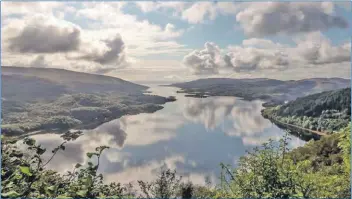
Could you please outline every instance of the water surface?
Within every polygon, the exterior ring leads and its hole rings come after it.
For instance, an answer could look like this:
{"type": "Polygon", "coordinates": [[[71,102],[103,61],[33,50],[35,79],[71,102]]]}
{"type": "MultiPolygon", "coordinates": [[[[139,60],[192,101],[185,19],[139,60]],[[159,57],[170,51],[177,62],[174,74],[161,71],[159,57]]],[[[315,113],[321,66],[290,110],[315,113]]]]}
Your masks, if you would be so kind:
{"type": "MultiPolygon", "coordinates": [[[[220,173],[220,162],[235,165],[240,156],[244,155],[246,151],[260,145],[269,139],[278,140],[286,133],[277,127],[268,120],[263,118],[260,113],[262,101],[245,101],[235,97],[189,98],[180,93],[176,93],[176,88],[152,86],[150,90],[154,94],[164,96],[176,95],[177,101],[165,104],[163,109],[153,113],[126,116],[106,123],[92,130],[86,130],[83,135],[76,140],[66,144],[66,150],[59,153],[48,166],[52,169],[62,172],[72,169],[77,162],[83,164],[88,160],[85,154],[94,151],[97,146],[105,145],[111,148],[103,153],[100,164],[99,172],[103,173],[107,182],[115,181],[126,183],[138,180],[153,180],[160,167],[165,166],[174,169],[187,180],[189,179],[198,184],[205,184],[205,177],[215,183],[220,173]]],[[[48,153],[43,154],[48,158],[52,149],[64,141],[56,134],[32,135],[41,144],[48,149],[48,153]]],[[[290,147],[296,147],[305,143],[296,137],[292,136],[289,142],[290,147]]]]}

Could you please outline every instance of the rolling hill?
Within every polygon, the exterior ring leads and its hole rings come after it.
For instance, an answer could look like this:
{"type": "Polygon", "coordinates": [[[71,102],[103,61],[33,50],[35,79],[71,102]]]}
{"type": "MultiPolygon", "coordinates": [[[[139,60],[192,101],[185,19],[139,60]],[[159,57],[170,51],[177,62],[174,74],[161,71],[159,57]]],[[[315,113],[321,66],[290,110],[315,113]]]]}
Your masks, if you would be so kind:
{"type": "Polygon", "coordinates": [[[136,114],[144,112],[154,112],[164,107],[159,105],[175,100],[158,96],[144,94],[148,87],[136,84],[117,78],[99,75],[76,72],[61,69],[39,68],[2,67],[2,133],[9,135],[18,135],[34,131],[49,130],[57,130],[64,131],[70,128],[93,128],[103,123],[120,117],[127,114],[136,114]]]}
{"type": "Polygon", "coordinates": [[[171,84],[169,85],[183,89],[180,92],[192,94],[216,96],[233,96],[242,97],[248,100],[257,99],[261,99],[265,100],[269,103],[274,102],[273,104],[281,104],[286,101],[290,101],[300,97],[315,93],[336,89],[345,88],[350,86],[350,80],[339,78],[318,78],[284,81],[264,78],[250,79],[240,79],[218,78],[211,78],[207,79],[203,79],[182,83],[171,84]]]}
{"type": "Polygon", "coordinates": [[[114,92],[131,94],[132,93],[141,93],[147,89],[148,87],[132,83],[118,78],[100,75],[70,71],[62,69],[46,68],[36,68],[14,67],[2,66],[2,73],[3,82],[2,87],[2,96],[4,97],[15,96],[21,93],[22,97],[16,99],[31,98],[38,96],[43,97],[48,94],[57,96],[63,93],[95,93],[114,92]]]}

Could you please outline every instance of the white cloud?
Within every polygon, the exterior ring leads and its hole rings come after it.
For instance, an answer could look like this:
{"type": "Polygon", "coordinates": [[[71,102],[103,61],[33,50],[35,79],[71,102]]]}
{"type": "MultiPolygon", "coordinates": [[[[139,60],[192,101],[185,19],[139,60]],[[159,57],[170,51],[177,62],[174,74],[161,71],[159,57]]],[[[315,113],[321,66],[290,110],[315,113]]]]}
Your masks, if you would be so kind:
{"type": "Polygon", "coordinates": [[[273,41],[265,39],[255,38],[251,38],[242,41],[242,45],[246,47],[266,48],[274,48],[279,49],[287,47],[287,45],[285,45],[278,43],[274,43],[273,41]]]}
{"type": "Polygon", "coordinates": [[[99,4],[95,5],[88,4],[86,8],[80,9],[77,15],[86,17],[90,19],[98,20],[99,22],[86,31],[90,36],[91,38],[98,37],[106,37],[109,35],[113,35],[117,32],[120,33],[126,45],[126,51],[133,56],[143,56],[149,54],[154,54],[162,52],[165,53],[170,48],[172,53],[178,50],[183,50],[184,46],[174,41],[174,39],[179,37],[184,34],[184,30],[176,28],[173,24],[169,23],[163,27],[158,25],[152,24],[146,20],[138,20],[136,16],[124,13],[120,10],[112,7],[108,4],[104,5],[99,4]]]}
{"type": "MultiPolygon", "coordinates": [[[[82,4],[83,8],[78,9],[77,13],[76,11],[76,16],[83,16],[88,18],[91,19],[97,20],[106,18],[110,18],[124,15],[122,11],[120,10],[128,3],[124,2],[96,2],[98,3],[92,2],[85,2],[83,3],[82,4]]],[[[130,15],[125,15],[125,17],[130,17],[134,18],[134,16],[130,15]]],[[[123,21],[125,20],[120,20],[120,24],[123,21]]],[[[106,23],[110,23],[107,20],[106,23]]]]}
{"type": "Polygon", "coordinates": [[[283,45],[276,44],[268,40],[259,39],[243,40],[243,46],[230,46],[225,54],[220,53],[225,50],[221,50],[216,44],[207,42],[205,45],[205,49],[201,50],[195,50],[184,57],[183,64],[193,70],[194,74],[217,74],[221,70],[231,69],[237,72],[247,71],[246,72],[262,69],[285,69],[289,64],[289,60],[288,56],[283,49],[283,45]]]}
{"type": "Polygon", "coordinates": [[[211,74],[218,73],[218,68],[221,67],[222,60],[221,55],[221,51],[219,47],[215,44],[211,42],[206,42],[203,50],[196,50],[192,52],[185,56],[183,60],[183,64],[191,69],[194,74],[211,74]]]}
{"type": "Polygon", "coordinates": [[[226,63],[226,67],[229,67],[238,72],[255,70],[262,69],[282,69],[286,68],[289,64],[289,59],[287,54],[278,49],[264,49],[249,47],[244,47],[236,46],[230,48],[228,53],[223,57],[226,63]]]}
{"type": "MultiPolygon", "coordinates": [[[[194,27],[181,29],[170,22],[162,26],[126,13],[121,9],[129,2],[105,2],[65,3],[43,2],[2,2],[3,7],[2,20],[2,60],[4,64],[9,65],[48,67],[56,67],[87,72],[104,73],[129,78],[135,81],[139,79],[147,80],[144,74],[148,72],[154,79],[158,76],[167,77],[175,77],[175,73],[185,79],[198,78],[186,73],[186,69],[191,69],[195,74],[200,75],[228,76],[232,71],[236,75],[242,72],[253,74],[257,71],[266,71],[302,67],[319,67],[341,63],[345,64],[349,62],[350,44],[335,45],[330,41],[314,32],[296,41],[296,46],[290,46],[277,43],[259,37],[245,40],[240,44],[228,48],[220,49],[215,43],[207,43],[204,48],[199,50],[189,49],[187,45],[176,40],[194,27]],[[158,75],[142,68],[158,68],[158,75]],[[51,38],[48,42],[39,42],[46,36],[51,38]],[[161,56],[150,60],[144,59],[150,56],[161,56]],[[122,70],[123,75],[115,73],[115,69],[122,70]],[[72,19],[72,13],[77,17],[72,19]],[[13,38],[11,46],[10,36],[13,38]],[[161,61],[168,58],[168,62],[161,61]],[[81,59],[70,59],[74,57],[81,59]]],[[[317,30],[324,30],[334,27],[343,27],[344,20],[336,16],[334,4],[327,2],[293,3],[271,2],[265,8],[266,3],[200,2],[193,3],[183,2],[136,2],[137,6],[144,12],[159,11],[165,11],[165,14],[178,16],[191,23],[202,23],[215,18],[220,15],[233,15],[247,33],[254,31],[260,36],[265,35],[307,33],[317,30]],[[278,25],[272,28],[268,25],[263,26],[271,16],[279,16],[278,25]],[[259,25],[254,22],[263,20],[259,25]],[[265,31],[269,26],[270,32],[265,31]]]]}
{"type": "Polygon", "coordinates": [[[193,4],[189,7],[188,8],[183,10],[182,13],[182,18],[190,23],[194,24],[198,23],[202,23],[207,19],[213,20],[220,14],[225,15],[234,14],[244,5],[240,3],[224,2],[220,2],[216,3],[210,2],[198,2],[193,4]]]}
{"type": "Polygon", "coordinates": [[[63,3],[55,2],[1,2],[1,16],[3,17],[16,14],[17,15],[31,15],[36,13],[47,14],[52,14],[53,10],[64,6],[64,4],[63,3]]]}
{"type": "Polygon", "coordinates": [[[176,2],[138,2],[137,5],[143,12],[148,12],[162,10],[169,10],[174,11],[174,16],[178,16],[189,23],[194,24],[203,23],[207,20],[213,20],[220,15],[233,15],[242,28],[248,36],[255,37],[270,35],[283,34],[290,35],[303,32],[324,31],[333,28],[347,28],[348,24],[346,20],[335,12],[335,5],[346,7],[347,4],[328,2],[241,2],[198,2],[194,3],[176,2]]]}
{"type": "Polygon", "coordinates": [[[217,14],[216,7],[215,9],[214,3],[208,2],[198,2],[200,3],[195,3],[189,8],[185,10],[182,14],[182,19],[184,19],[188,21],[190,23],[198,23],[203,22],[206,16],[208,16],[210,20],[214,20],[217,14]]]}
{"type": "Polygon", "coordinates": [[[72,13],[76,12],[77,9],[75,7],[71,6],[65,6],[64,9],[64,13],[72,13]]]}
{"type": "Polygon", "coordinates": [[[90,61],[98,63],[102,65],[111,65],[115,66],[111,68],[106,68],[102,69],[99,73],[105,73],[118,67],[123,67],[127,65],[126,61],[125,52],[125,45],[120,35],[116,33],[116,36],[111,39],[103,40],[102,42],[106,44],[104,45],[108,48],[103,52],[93,51],[94,52],[87,53],[77,57],[72,57],[68,59],[84,60],[89,61],[90,61]]]}
{"type": "Polygon", "coordinates": [[[181,36],[184,32],[184,30],[176,30],[176,28],[173,24],[169,23],[165,26],[165,28],[163,32],[163,36],[162,34],[160,39],[176,38],[177,37],[181,36]]]}
{"type": "Polygon", "coordinates": [[[57,11],[56,14],[57,18],[61,19],[62,21],[65,17],[65,13],[61,11],[57,11]]]}
{"type": "Polygon", "coordinates": [[[250,36],[262,36],[280,34],[292,34],[304,32],[323,31],[333,28],[347,28],[347,21],[343,18],[334,14],[334,3],[330,2],[261,2],[263,3],[256,2],[254,3],[248,4],[248,7],[242,10],[236,15],[236,19],[241,25],[246,34],[250,36]]]}
{"type": "Polygon", "coordinates": [[[213,20],[220,15],[233,15],[240,24],[247,35],[253,37],[281,34],[294,34],[303,32],[324,31],[333,28],[347,28],[348,24],[346,20],[335,12],[335,6],[348,7],[349,3],[319,2],[235,2],[207,2],[185,3],[181,2],[178,4],[175,2],[138,2],[137,5],[143,12],[148,12],[166,9],[170,9],[174,11],[174,16],[180,16],[180,18],[192,24],[204,23],[207,20],[213,20]]]}
{"type": "Polygon", "coordinates": [[[235,14],[242,7],[243,3],[223,2],[198,2],[194,3],[184,2],[136,2],[137,7],[143,12],[162,11],[173,11],[172,15],[180,17],[182,19],[195,24],[199,23],[203,23],[207,19],[213,20],[220,14],[226,15],[229,14],[235,14]]]}
{"type": "Polygon", "coordinates": [[[338,46],[332,44],[330,40],[322,35],[320,32],[317,32],[306,35],[302,40],[297,40],[297,47],[293,53],[297,53],[299,58],[303,59],[306,62],[310,64],[317,65],[325,64],[336,63],[350,62],[351,58],[351,46],[350,41],[338,46]]]}
{"type": "Polygon", "coordinates": [[[118,33],[111,34],[111,38],[91,38],[87,32],[77,25],[65,20],[59,19],[52,15],[37,14],[32,16],[24,18],[10,20],[2,30],[3,58],[8,65],[13,65],[39,67],[54,67],[98,73],[104,73],[127,65],[125,51],[124,43],[118,33]],[[36,54],[42,54],[33,60],[33,58],[36,54]],[[72,59],[72,57],[79,57],[79,59],[72,59]]]}
{"type": "Polygon", "coordinates": [[[2,30],[5,40],[5,45],[7,44],[8,49],[15,52],[24,53],[49,53],[66,52],[73,51],[78,49],[80,44],[80,37],[81,31],[79,27],[71,23],[53,17],[47,16],[41,14],[37,14],[27,19],[22,21],[16,20],[9,24],[2,30]]]}
{"type": "Polygon", "coordinates": [[[187,3],[185,2],[135,2],[135,3],[139,9],[140,8],[143,12],[149,12],[159,10],[164,10],[171,9],[179,12],[183,10],[187,3]]]}
{"type": "Polygon", "coordinates": [[[238,45],[230,46],[226,49],[221,50],[214,43],[206,43],[206,46],[204,50],[195,50],[184,57],[184,65],[193,70],[195,74],[200,74],[204,73],[209,74],[227,73],[229,68],[238,73],[268,70],[286,70],[290,67],[296,68],[300,67],[319,66],[326,64],[337,64],[350,62],[351,44],[347,42],[340,45],[333,45],[329,39],[324,36],[319,32],[313,32],[300,37],[295,38],[296,46],[291,46],[273,42],[270,40],[254,38],[243,40],[242,45],[238,45]],[[227,52],[224,54],[220,53],[222,52],[227,52]]]}
{"type": "Polygon", "coordinates": [[[9,4],[12,10],[6,12],[13,14],[20,13],[26,13],[29,16],[2,19],[3,25],[2,30],[3,58],[3,62],[9,65],[30,66],[37,64],[44,66],[44,60],[47,67],[56,67],[74,70],[81,70],[85,72],[105,73],[128,65],[130,60],[133,64],[142,56],[147,56],[153,54],[171,54],[177,56],[183,56],[186,52],[185,45],[177,43],[174,39],[180,37],[184,32],[184,30],[176,28],[173,24],[169,23],[164,26],[155,25],[146,20],[138,20],[136,16],[123,13],[121,9],[127,2],[96,3],[90,2],[83,3],[79,6],[68,3],[66,4],[50,4],[45,11],[39,9],[39,14],[33,14],[31,6],[45,7],[46,4],[33,4],[28,2],[19,4],[19,10],[13,9],[17,4],[9,4]],[[96,21],[88,24],[88,28],[84,28],[67,20],[72,18],[65,17],[65,13],[73,13],[76,12],[76,20],[90,19],[96,21]],[[43,55],[37,57],[38,52],[43,55]],[[47,39],[47,43],[42,41],[47,39]]]}

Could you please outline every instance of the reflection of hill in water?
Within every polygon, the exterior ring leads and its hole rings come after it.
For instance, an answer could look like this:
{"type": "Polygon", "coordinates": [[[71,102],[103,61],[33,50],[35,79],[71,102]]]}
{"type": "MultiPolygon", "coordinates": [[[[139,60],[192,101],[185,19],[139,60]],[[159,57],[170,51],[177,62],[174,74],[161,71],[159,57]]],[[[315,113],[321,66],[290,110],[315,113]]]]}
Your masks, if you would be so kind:
{"type": "MultiPolygon", "coordinates": [[[[220,170],[219,163],[222,162],[234,165],[240,156],[244,155],[246,151],[265,142],[270,138],[278,140],[284,135],[283,131],[261,116],[261,101],[246,101],[233,97],[188,98],[181,94],[176,94],[176,89],[171,94],[169,88],[164,88],[159,92],[152,93],[165,96],[175,95],[178,101],[167,103],[163,109],[153,113],[144,113],[136,115],[123,116],[119,119],[108,122],[92,130],[88,130],[75,141],[69,143],[64,153],[59,154],[57,159],[49,167],[59,170],[69,169],[77,162],[83,164],[87,161],[85,153],[94,151],[96,147],[103,145],[110,146],[109,150],[105,151],[101,160],[101,172],[107,176],[106,181],[118,180],[123,183],[140,179],[148,180],[153,178],[155,171],[165,164],[170,168],[177,169],[178,173],[197,183],[204,183],[204,177],[210,176],[215,183],[220,170]]],[[[60,144],[61,140],[59,136],[36,135],[36,139],[48,149],[60,144]]],[[[303,142],[297,138],[290,141],[290,147],[300,146],[303,142]]]]}
{"type": "Polygon", "coordinates": [[[306,141],[310,141],[311,139],[315,140],[319,140],[321,136],[317,134],[311,132],[307,130],[301,129],[291,126],[283,124],[278,122],[274,122],[276,126],[277,126],[282,129],[289,132],[291,134],[298,137],[303,140],[306,141]]]}

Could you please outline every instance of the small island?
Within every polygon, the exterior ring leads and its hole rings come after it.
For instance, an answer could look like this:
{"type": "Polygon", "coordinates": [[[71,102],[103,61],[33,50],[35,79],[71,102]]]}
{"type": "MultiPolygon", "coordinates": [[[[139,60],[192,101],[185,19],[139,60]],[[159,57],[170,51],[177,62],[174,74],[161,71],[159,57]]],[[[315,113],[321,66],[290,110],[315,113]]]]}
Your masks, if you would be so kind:
{"type": "Polygon", "coordinates": [[[166,98],[166,100],[171,102],[172,101],[176,101],[176,97],[174,96],[170,96],[166,98]]]}

